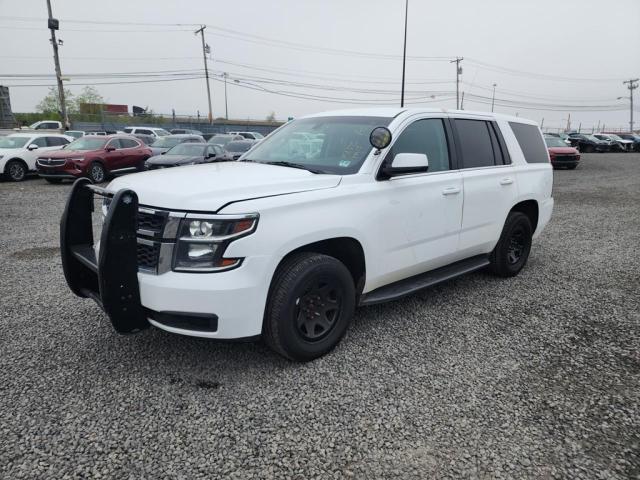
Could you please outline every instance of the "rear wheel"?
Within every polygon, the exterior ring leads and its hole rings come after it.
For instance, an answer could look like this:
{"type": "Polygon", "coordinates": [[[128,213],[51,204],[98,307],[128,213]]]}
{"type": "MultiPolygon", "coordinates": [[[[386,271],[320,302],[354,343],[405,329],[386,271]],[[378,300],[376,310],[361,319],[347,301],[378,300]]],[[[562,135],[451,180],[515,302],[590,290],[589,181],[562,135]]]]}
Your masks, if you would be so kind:
{"type": "Polygon", "coordinates": [[[530,252],[533,231],[529,218],[523,212],[510,212],[505,223],[500,238],[489,259],[490,261],[489,269],[494,275],[505,277],[511,277],[517,275],[526,263],[530,252]]]}
{"type": "Polygon", "coordinates": [[[279,354],[296,361],[307,361],[320,357],[334,348],[346,332],[355,310],[355,289],[352,277],[346,266],[333,257],[314,253],[303,252],[289,257],[277,270],[273,280],[264,320],[264,338],[268,345],[279,354]]]}
{"type": "Polygon", "coordinates": [[[24,180],[26,176],[27,172],[27,167],[22,161],[18,160],[12,160],[7,163],[5,168],[5,172],[7,177],[12,181],[18,182],[24,180]]]}
{"type": "Polygon", "coordinates": [[[89,179],[94,183],[101,183],[105,181],[106,177],[105,168],[99,163],[95,162],[90,165],[88,175],[89,179]]]}
{"type": "Polygon", "coordinates": [[[62,179],[58,178],[45,178],[46,181],[51,184],[60,184],[62,181],[62,179]]]}

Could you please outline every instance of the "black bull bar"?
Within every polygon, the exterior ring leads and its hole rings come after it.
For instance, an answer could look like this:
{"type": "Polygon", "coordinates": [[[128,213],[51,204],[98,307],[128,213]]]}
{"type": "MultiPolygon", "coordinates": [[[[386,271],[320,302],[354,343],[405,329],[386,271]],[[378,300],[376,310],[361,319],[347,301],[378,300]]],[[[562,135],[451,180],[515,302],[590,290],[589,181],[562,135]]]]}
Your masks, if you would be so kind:
{"type": "Polygon", "coordinates": [[[115,330],[123,334],[137,332],[150,326],[145,309],[141,303],[138,279],[137,246],[136,232],[137,228],[138,198],[133,190],[123,189],[113,194],[102,188],[92,185],[88,179],[81,178],[74,183],[61,218],[60,245],[63,270],[67,284],[76,295],[95,300],[107,314],[115,330]],[[94,194],[112,198],[101,233],[98,259],[95,254],[92,221],[92,213],[94,209],[94,194]]]}

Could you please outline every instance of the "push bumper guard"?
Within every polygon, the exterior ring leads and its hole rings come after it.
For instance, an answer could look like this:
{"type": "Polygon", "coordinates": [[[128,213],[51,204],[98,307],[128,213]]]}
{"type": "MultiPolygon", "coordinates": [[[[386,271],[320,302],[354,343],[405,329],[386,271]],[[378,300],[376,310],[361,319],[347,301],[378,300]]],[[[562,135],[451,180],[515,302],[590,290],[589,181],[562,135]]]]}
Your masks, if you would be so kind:
{"type": "Polygon", "coordinates": [[[150,326],[144,307],[141,305],[138,278],[136,229],[137,225],[138,197],[132,190],[124,189],[113,194],[102,188],[92,185],[88,179],[82,178],[75,182],[69,195],[61,221],[60,244],[63,270],[67,283],[72,291],[78,296],[92,299],[98,303],[108,316],[115,330],[119,333],[125,334],[137,332],[150,326]],[[92,213],[94,209],[94,194],[112,198],[101,233],[99,255],[95,256],[92,222],[92,213]]]}

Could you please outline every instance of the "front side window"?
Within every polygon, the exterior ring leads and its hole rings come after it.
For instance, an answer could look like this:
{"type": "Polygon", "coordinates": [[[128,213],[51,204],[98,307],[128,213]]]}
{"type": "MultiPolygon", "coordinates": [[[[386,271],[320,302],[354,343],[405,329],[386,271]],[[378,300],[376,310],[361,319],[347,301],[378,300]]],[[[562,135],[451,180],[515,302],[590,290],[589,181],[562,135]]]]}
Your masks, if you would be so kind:
{"type": "Polygon", "coordinates": [[[40,137],[33,139],[34,140],[30,143],[36,145],[40,148],[48,146],[47,145],[46,138],[44,137],[40,137]]]}
{"type": "Polygon", "coordinates": [[[526,160],[529,163],[549,163],[549,158],[546,147],[539,129],[536,125],[532,125],[513,122],[509,122],[511,128],[514,133],[526,160]]]}
{"type": "Polygon", "coordinates": [[[52,147],[58,146],[62,146],[68,144],[69,142],[68,140],[62,137],[46,137],[47,146],[52,147]]]}
{"type": "Polygon", "coordinates": [[[428,172],[446,171],[450,169],[448,146],[443,121],[442,119],[422,119],[414,122],[410,125],[402,132],[393,145],[385,161],[390,162],[394,156],[400,153],[413,153],[426,154],[429,161],[428,172]]]}
{"type": "Polygon", "coordinates": [[[351,116],[337,116],[333,117],[316,117],[291,121],[255,146],[244,160],[262,163],[289,163],[321,173],[327,173],[343,175],[357,173],[366,158],[373,148],[369,141],[370,132],[376,127],[389,125],[391,118],[383,117],[351,116]]]}
{"type": "Polygon", "coordinates": [[[135,148],[139,146],[138,142],[135,141],[135,140],[123,138],[119,139],[121,147],[124,148],[135,148]]]}
{"type": "Polygon", "coordinates": [[[120,141],[120,139],[116,139],[111,139],[106,146],[108,148],[115,148],[116,150],[122,148],[120,141]]]}
{"type": "Polygon", "coordinates": [[[492,166],[496,164],[494,156],[494,148],[488,122],[481,120],[455,119],[455,123],[462,156],[463,168],[474,168],[492,166]]]}

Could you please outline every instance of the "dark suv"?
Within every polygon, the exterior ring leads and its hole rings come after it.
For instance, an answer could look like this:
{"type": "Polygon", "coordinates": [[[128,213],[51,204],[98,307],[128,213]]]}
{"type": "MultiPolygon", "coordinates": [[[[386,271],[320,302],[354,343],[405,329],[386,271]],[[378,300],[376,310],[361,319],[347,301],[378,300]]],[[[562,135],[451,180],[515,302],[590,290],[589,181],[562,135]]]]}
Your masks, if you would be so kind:
{"type": "Polygon", "coordinates": [[[607,142],[598,139],[592,135],[588,135],[577,133],[571,133],[568,138],[571,143],[571,146],[577,148],[582,152],[586,153],[599,152],[606,152],[610,151],[610,147],[607,142]]]}
{"type": "Polygon", "coordinates": [[[51,183],[60,183],[64,178],[74,179],[80,177],[86,177],[95,183],[100,183],[106,180],[107,176],[111,175],[143,170],[146,159],[151,156],[151,150],[138,139],[127,135],[110,135],[108,136],[84,136],[72,142],[61,150],[40,156],[37,161],[37,170],[39,175],[51,183]]]}

